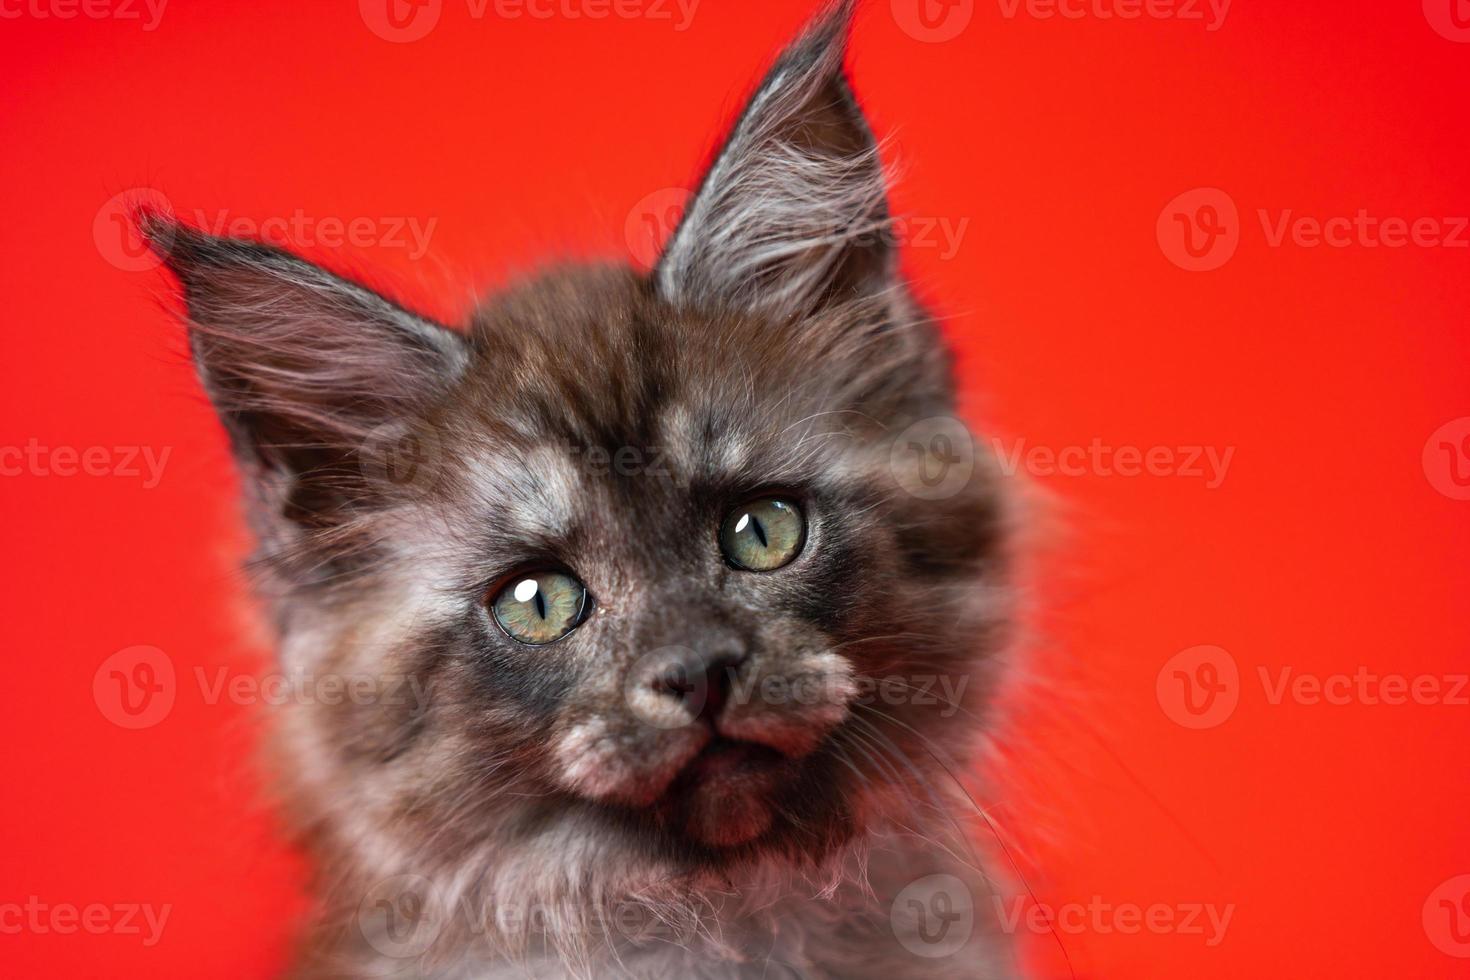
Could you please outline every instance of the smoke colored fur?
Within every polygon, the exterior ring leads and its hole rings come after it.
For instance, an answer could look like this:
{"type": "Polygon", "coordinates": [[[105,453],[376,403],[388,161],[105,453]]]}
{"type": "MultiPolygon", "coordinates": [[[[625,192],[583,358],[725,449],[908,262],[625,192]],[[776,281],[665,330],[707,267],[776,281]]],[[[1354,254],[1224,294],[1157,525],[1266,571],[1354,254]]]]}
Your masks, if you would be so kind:
{"type": "Polygon", "coordinates": [[[144,228],[182,285],[196,362],[246,475],[260,591],[275,621],[282,667],[304,686],[276,718],[278,756],[295,818],[314,857],[317,907],[295,968],[299,976],[969,977],[1010,975],[1006,953],[984,925],[991,888],[957,826],[973,814],[952,776],[974,762],[1006,643],[1008,507],[993,466],[983,457],[966,485],[938,500],[906,492],[904,467],[925,465],[894,440],[914,422],[954,412],[949,360],[937,332],[896,271],[879,152],[843,74],[847,4],[825,11],[779,59],[733,129],[652,274],[609,265],[557,268],[487,299],[459,329],[438,325],[280,250],[145,217],[144,228]],[[497,626],[486,603],[507,579],[529,568],[566,568],[587,586],[593,611],[570,635],[543,647],[518,643],[497,626]],[[717,532],[730,510],[764,493],[797,500],[807,522],[805,546],[789,566],[757,575],[723,560],[717,532]],[[940,871],[967,881],[980,920],[969,944],[942,959],[915,955],[914,925],[892,901],[909,881],[940,871]],[[675,651],[738,650],[729,699],[715,720],[698,721],[642,681],[675,651]],[[723,791],[692,785],[687,767],[717,738],[760,749],[769,764],[723,791]],[[865,682],[890,676],[964,679],[962,704],[863,697],[865,682]],[[328,678],[366,682],[367,697],[311,697],[328,678]]]}

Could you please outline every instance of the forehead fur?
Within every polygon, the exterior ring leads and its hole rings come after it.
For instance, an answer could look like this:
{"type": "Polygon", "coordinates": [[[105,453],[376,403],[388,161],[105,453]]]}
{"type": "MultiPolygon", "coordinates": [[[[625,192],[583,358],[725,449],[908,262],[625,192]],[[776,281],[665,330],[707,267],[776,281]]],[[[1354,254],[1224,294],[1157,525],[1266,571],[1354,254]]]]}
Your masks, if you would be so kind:
{"type": "Polygon", "coordinates": [[[803,435],[837,429],[859,436],[948,408],[947,365],[926,320],[897,315],[886,300],[856,299],[799,322],[732,310],[710,312],[677,307],[661,299],[646,278],[624,268],[593,266],[555,270],[487,302],[474,315],[469,329],[474,356],[456,396],[468,421],[512,444],[544,445],[549,438],[575,447],[688,449],[701,446],[711,457],[685,460],[696,472],[740,462],[731,440],[761,441],[767,466],[793,462],[803,435]]]}

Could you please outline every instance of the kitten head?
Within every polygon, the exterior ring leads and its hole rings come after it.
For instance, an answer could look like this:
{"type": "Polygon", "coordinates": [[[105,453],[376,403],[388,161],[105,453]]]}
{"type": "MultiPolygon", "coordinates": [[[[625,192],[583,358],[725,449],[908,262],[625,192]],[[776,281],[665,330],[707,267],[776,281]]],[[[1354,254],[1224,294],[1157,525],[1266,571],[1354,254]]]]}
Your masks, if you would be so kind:
{"type": "Polygon", "coordinates": [[[892,811],[915,819],[936,747],[963,758],[1003,627],[1003,511],[987,461],[928,492],[965,435],[951,419],[954,399],[946,350],[898,273],[877,146],[844,77],[845,6],[820,18],[781,56],[740,117],[651,275],[608,266],[556,270],[487,300],[463,329],[446,328],[282,251],[150,220],[149,230],[183,286],[196,362],[245,472],[264,590],[281,636],[283,668],[310,686],[345,677],[347,696],[294,698],[282,723],[294,775],[329,845],[382,872],[434,869],[469,875],[538,875],[571,884],[820,859],[892,811]]]}

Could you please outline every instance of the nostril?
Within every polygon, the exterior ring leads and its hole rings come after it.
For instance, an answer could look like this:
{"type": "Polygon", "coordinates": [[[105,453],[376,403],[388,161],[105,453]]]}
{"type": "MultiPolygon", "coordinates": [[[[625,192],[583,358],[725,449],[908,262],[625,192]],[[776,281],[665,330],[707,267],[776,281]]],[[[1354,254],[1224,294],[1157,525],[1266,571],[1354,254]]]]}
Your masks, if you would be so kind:
{"type": "Polygon", "coordinates": [[[653,686],[659,693],[678,699],[699,719],[712,721],[727,704],[737,671],[746,659],[745,653],[726,653],[713,655],[694,655],[669,664],[655,680],[653,686]]]}
{"type": "Polygon", "coordinates": [[[723,709],[728,700],[736,672],[744,660],[744,656],[729,655],[721,657],[709,665],[704,675],[704,698],[697,710],[699,719],[713,721],[723,709]]]}
{"type": "Polygon", "coordinates": [[[684,697],[694,692],[697,686],[690,677],[685,665],[681,663],[670,666],[654,680],[653,687],[658,692],[678,697],[684,697]]]}

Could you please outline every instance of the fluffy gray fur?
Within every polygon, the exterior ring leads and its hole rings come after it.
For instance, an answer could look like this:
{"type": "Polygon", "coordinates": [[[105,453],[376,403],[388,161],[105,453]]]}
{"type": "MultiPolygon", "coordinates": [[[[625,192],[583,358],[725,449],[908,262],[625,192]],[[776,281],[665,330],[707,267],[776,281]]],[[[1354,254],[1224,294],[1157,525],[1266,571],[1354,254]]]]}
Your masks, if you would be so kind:
{"type": "Polygon", "coordinates": [[[556,269],[487,299],[461,328],[444,327],[273,247],[212,237],[152,216],[144,227],[182,284],[195,357],[245,473],[259,587],[279,638],[281,665],[301,686],[276,719],[278,765],[303,842],[314,855],[316,910],[295,968],[300,977],[1000,977],[1012,969],[986,913],[992,889],[968,837],[977,817],[957,780],[982,744],[1009,633],[1009,508],[994,466],[980,457],[968,482],[937,499],[907,491],[926,458],[897,440],[914,423],[954,412],[947,351],[896,271],[879,152],[842,71],[849,5],[829,7],[780,58],[737,123],[652,276],[601,265],[556,269]],[[486,604],[520,570],[554,566],[575,574],[595,601],[586,622],[554,644],[527,647],[498,629],[486,604]],[[717,531],[730,510],[763,493],[799,500],[807,525],[805,545],[789,566],[757,575],[722,558],[717,531]],[[748,692],[707,717],[639,679],[677,650],[700,657],[717,646],[740,654],[725,681],[748,692]],[[941,957],[925,956],[923,908],[897,898],[912,881],[939,872],[959,879],[978,913],[970,941],[941,957]],[[864,698],[865,681],[937,675],[967,681],[962,704],[864,698]],[[716,741],[741,745],[766,761],[715,782],[691,778],[689,767],[716,741]],[[366,681],[366,697],[324,698],[324,684],[366,681]],[[815,680],[804,700],[768,692],[815,680]]]}

